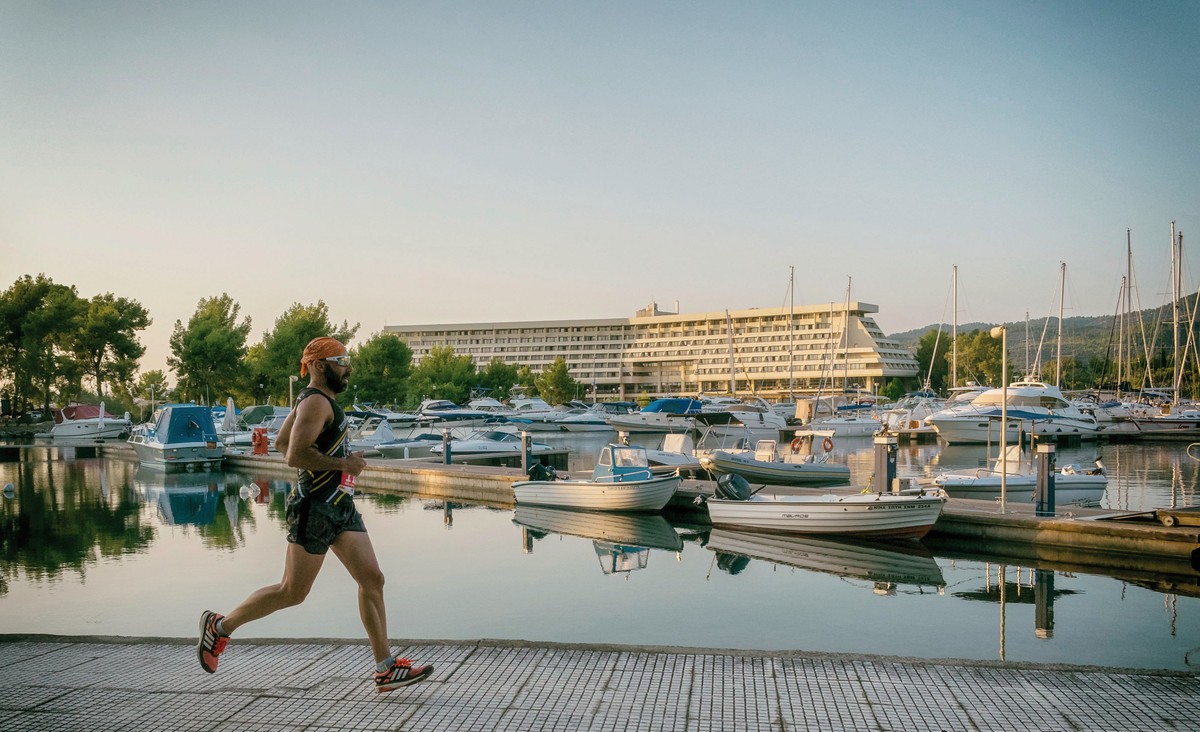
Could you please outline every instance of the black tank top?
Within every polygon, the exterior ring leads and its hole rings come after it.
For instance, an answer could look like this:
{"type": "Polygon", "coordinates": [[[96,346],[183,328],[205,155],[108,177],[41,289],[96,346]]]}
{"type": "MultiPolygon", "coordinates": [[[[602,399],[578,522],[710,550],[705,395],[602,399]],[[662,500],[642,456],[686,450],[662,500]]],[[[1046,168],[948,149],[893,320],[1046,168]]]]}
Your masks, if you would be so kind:
{"type": "MultiPolygon", "coordinates": [[[[333,419],[316,438],[315,446],[322,453],[331,457],[345,457],[349,454],[345,413],[337,403],[319,390],[311,387],[306,387],[298,393],[296,404],[298,408],[300,402],[313,395],[319,395],[328,401],[333,411],[333,419]]],[[[339,485],[342,477],[342,470],[324,471],[312,471],[301,468],[298,472],[298,482],[301,496],[316,494],[327,495],[339,485]]]]}

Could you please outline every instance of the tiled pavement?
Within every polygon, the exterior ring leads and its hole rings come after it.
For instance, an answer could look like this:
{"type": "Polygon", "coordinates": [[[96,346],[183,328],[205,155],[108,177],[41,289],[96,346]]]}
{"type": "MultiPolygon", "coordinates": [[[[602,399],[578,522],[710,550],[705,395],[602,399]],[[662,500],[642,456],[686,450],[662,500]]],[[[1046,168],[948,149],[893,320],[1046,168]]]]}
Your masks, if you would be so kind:
{"type": "Polygon", "coordinates": [[[193,645],[163,639],[0,638],[0,730],[174,731],[477,730],[711,731],[730,730],[1001,730],[1040,731],[1119,730],[1200,730],[1200,676],[1118,670],[802,654],[739,654],[710,650],[540,645],[500,642],[419,643],[400,648],[404,655],[437,666],[429,681],[386,694],[373,693],[366,643],[232,641],[214,676],[199,670],[193,645]]]}

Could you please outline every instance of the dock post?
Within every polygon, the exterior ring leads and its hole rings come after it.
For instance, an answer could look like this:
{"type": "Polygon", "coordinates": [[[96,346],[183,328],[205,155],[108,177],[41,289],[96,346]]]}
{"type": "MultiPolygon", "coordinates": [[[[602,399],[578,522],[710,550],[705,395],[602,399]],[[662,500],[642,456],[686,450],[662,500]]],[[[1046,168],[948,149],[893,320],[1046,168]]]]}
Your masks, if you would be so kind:
{"type": "Polygon", "coordinates": [[[1053,516],[1055,512],[1055,480],[1054,476],[1056,447],[1052,441],[1038,443],[1036,447],[1037,463],[1036,486],[1035,485],[1036,516],[1053,516]]]}
{"type": "Polygon", "coordinates": [[[897,491],[898,486],[896,482],[896,469],[898,445],[897,437],[884,430],[874,436],[874,475],[876,491],[880,493],[897,491]]]}
{"type": "Polygon", "coordinates": [[[532,462],[532,444],[530,436],[528,432],[523,430],[520,434],[521,438],[521,468],[524,475],[529,476],[529,472],[532,462]]]}
{"type": "Polygon", "coordinates": [[[443,429],[442,437],[443,453],[443,463],[447,465],[452,464],[452,452],[450,432],[449,429],[443,429]]]}

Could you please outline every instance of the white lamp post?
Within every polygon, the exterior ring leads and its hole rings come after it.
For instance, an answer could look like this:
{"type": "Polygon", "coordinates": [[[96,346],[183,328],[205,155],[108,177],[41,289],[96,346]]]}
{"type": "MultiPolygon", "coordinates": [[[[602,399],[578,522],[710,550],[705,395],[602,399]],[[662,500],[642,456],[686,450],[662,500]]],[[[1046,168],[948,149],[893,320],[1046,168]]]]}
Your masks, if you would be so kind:
{"type": "Polygon", "coordinates": [[[1000,507],[1001,513],[1005,512],[1006,506],[1007,460],[1007,447],[1006,443],[1007,427],[1007,330],[1005,325],[993,327],[990,332],[991,336],[1002,340],[1002,370],[1001,374],[1002,388],[1001,422],[1000,433],[1000,457],[1001,469],[1000,492],[1000,507]]]}
{"type": "Polygon", "coordinates": [[[289,375],[289,398],[288,407],[294,407],[293,396],[293,384],[300,379],[298,376],[293,374],[294,375],[289,375]]]}

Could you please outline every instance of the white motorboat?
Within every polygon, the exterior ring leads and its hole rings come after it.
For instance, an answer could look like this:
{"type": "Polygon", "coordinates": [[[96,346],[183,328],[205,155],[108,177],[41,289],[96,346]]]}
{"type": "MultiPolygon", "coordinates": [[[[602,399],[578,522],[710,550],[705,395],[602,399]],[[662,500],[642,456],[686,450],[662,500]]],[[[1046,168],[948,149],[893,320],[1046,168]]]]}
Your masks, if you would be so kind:
{"type": "Polygon", "coordinates": [[[353,411],[367,412],[384,417],[393,431],[416,427],[421,421],[421,415],[414,412],[399,411],[390,407],[376,404],[354,404],[353,411]]]}
{"type": "Polygon", "coordinates": [[[1004,408],[1004,389],[996,388],[988,389],[967,404],[942,410],[925,419],[935,428],[940,438],[951,444],[987,443],[999,440],[1002,412],[1007,411],[1008,424],[1005,437],[1008,444],[1016,444],[1023,433],[1043,438],[1064,438],[1095,439],[1100,431],[1100,424],[1094,415],[1086,412],[1065,398],[1058,387],[1040,381],[1016,381],[1007,388],[1007,409],[1004,408]]]}
{"type": "Polygon", "coordinates": [[[210,408],[192,404],[169,404],[158,407],[151,421],[135,428],[128,441],[142,465],[170,471],[218,470],[224,458],[225,445],[218,439],[210,408]]]}
{"type": "MultiPolygon", "coordinates": [[[[1000,497],[1003,474],[1006,500],[1019,501],[1033,500],[1037,477],[1029,466],[1022,467],[1018,446],[1008,446],[1007,475],[1004,475],[1005,462],[997,458],[991,469],[982,469],[972,472],[950,472],[934,476],[929,482],[945,491],[950,497],[995,500],[1000,497]]],[[[1067,465],[1054,472],[1055,496],[1055,505],[1095,506],[1100,504],[1106,491],[1108,482],[1103,465],[1098,460],[1094,468],[1085,470],[1076,465],[1067,465]]]]}
{"type": "Polygon", "coordinates": [[[522,397],[510,400],[510,410],[504,415],[510,420],[518,423],[519,429],[533,431],[561,431],[560,421],[573,413],[570,409],[554,407],[539,397],[522,397]]]}
{"type": "Polygon", "coordinates": [[[811,421],[807,426],[814,430],[828,431],[840,437],[863,437],[872,435],[881,429],[883,423],[880,418],[870,413],[838,413],[840,415],[811,421]]]}
{"type": "Polygon", "coordinates": [[[893,406],[882,413],[882,424],[887,427],[888,432],[902,438],[934,437],[937,433],[933,426],[925,422],[925,418],[947,407],[947,401],[927,391],[913,393],[905,396],[893,406]]]}
{"type": "Polygon", "coordinates": [[[72,405],[54,411],[54,419],[55,423],[50,432],[52,438],[69,439],[114,439],[129,434],[132,428],[132,424],[129,413],[120,418],[106,412],[104,401],[99,406],[89,405],[72,405]]]}
{"type": "Polygon", "coordinates": [[[941,514],[946,498],[943,491],[918,489],[899,492],[867,493],[828,493],[809,495],[775,494],[771,495],[751,494],[743,479],[737,491],[728,491],[728,485],[738,486],[737,476],[728,476],[734,480],[727,482],[718,481],[718,495],[706,500],[710,519],[714,526],[746,531],[793,534],[828,534],[904,538],[920,538],[930,530],[941,514]]]}
{"type": "Polygon", "coordinates": [[[886,541],[830,536],[790,536],[715,529],[710,532],[706,547],[718,554],[718,566],[744,568],[745,563],[721,562],[721,555],[734,555],[748,559],[759,559],[782,565],[849,578],[855,578],[885,585],[911,585],[940,588],[946,585],[943,573],[933,556],[921,543],[912,541],[886,541]]]}
{"type": "Polygon", "coordinates": [[[642,410],[627,414],[611,415],[608,423],[616,430],[631,433],[651,433],[684,432],[696,429],[696,423],[693,417],[702,412],[702,404],[698,400],[686,398],[665,398],[652,401],[642,410]]]}
{"type": "Polygon", "coordinates": [[[611,417],[615,415],[626,415],[636,410],[636,404],[629,402],[599,402],[582,412],[568,415],[561,419],[558,424],[562,430],[573,432],[602,431],[611,431],[615,429],[610,423],[611,417]]]}
{"type": "Polygon", "coordinates": [[[347,432],[347,438],[349,446],[352,451],[368,452],[378,452],[379,445],[395,442],[396,438],[389,421],[382,415],[371,414],[358,420],[347,432]]]}
{"type": "Polygon", "coordinates": [[[647,460],[651,466],[669,466],[681,468],[694,467],[699,465],[699,458],[695,451],[695,445],[690,435],[683,433],[671,433],[663,436],[656,448],[646,448],[647,460]]]}
{"type": "MultiPolygon", "coordinates": [[[[511,432],[489,429],[475,431],[462,438],[455,438],[450,441],[451,455],[464,456],[520,454],[522,449],[522,441],[520,436],[511,432]]],[[[545,443],[531,442],[531,453],[536,456],[554,449],[545,443]]],[[[440,442],[429,448],[431,454],[442,456],[444,448],[440,442]]]]}
{"type": "Polygon", "coordinates": [[[677,473],[658,477],[651,470],[643,447],[609,444],[602,449],[590,480],[554,479],[553,473],[548,480],[526,480],[513,483],[514,498],[518,505],[535,505],[605,511],[641,511],[658,512],[668,503],[680,486],[681,478],[677,473]]]}
{"type": "Polygon", "coordinates": [[[417,411],[420,421],[425,425],[437,428],[470,427],[480,427],[490,422],[503,421],[505,418],[488,411],[463,408],[451,401],[447,400],[430,399],[423,401],[417,411]]]}
{"type": "Polygon", "coordinates": [[[440,454],[443,441],[442,436],[429,433],[422,433],[389,442],[377,444],[374,449],[385,458],[398,459],[426,458],[433,455],[432,449],[437,445],[440,454]]]}

